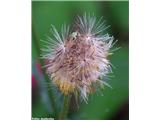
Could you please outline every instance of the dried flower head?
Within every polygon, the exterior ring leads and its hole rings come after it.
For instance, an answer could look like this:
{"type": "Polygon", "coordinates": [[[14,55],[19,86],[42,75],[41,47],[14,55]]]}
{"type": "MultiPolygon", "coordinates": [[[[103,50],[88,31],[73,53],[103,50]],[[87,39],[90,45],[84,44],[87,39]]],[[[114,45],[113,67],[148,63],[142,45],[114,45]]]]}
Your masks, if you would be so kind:
{"type": "Polygon", "coordinates": [[[51,31],[53,36],[48,38],[49,41],[43,41],[48,44],[43,50],[42,58],[47,60],[46,68],[47,66],[47,71],[54,83],[59,89],[62,93],[66,95],[72,93],[79,94],[85,100],[87,100],[89,94],[96,90],[98,88],[104,85],[109,85],[101,79],[101,77],[108,74],[111,70],[110,63],[107,57],[108,57],[110,48],[112,47],[113,37],[111,37],[107,34],[103,34],[103,31],[107,28],[104,23],[106,23],[102,19],[96,20],[97,17],[84,14],[82,17],[78,16],[75,22],[76,29],[70,33],[70,28],[66,26],[62,26],[61,34],[59,34],[54,26],[52,26],[51,31]]]}

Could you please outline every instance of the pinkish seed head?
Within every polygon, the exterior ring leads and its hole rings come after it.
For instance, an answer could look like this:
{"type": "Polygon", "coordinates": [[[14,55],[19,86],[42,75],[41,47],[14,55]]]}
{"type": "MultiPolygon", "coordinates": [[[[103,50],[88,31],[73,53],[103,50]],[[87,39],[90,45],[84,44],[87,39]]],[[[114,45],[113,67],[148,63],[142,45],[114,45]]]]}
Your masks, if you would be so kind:
{"type": "Polygon", "coordinates": [[[46,49],[42,49],[43,53],[42,58],[47,60],[48,61],[47,65],[46,63],[47,71],[53,82],[59,89],[60,91],[66,95],[72,93],[79,93],[85,101],[86,100],[87,100],[88,95],[97,89],[94,84],[101,86],[104,85],[102,84],[109,85],[100,79],[100,78],[110,72],[110,63],[107,57],[109,53],[109,49],[112,47],[113,37],[111,37],[107,34],[102,34],[103,31],[107,28],[104,24],[104,20],[103,22],[101,18],[98,22],[95,16],[90,16],[85,15],[81,17],[78,16],[76,22],[75,20],[75,25],[79,28],[71,33],[70,34],[69,27],[63,26],[62,29],[62,34],[60,35],[57,31],[53,25],[52,30],[53,31],[51,31],[54,37],[55,38],[49,38],[49,42],[47,42],[47,44],[46,49]]]}

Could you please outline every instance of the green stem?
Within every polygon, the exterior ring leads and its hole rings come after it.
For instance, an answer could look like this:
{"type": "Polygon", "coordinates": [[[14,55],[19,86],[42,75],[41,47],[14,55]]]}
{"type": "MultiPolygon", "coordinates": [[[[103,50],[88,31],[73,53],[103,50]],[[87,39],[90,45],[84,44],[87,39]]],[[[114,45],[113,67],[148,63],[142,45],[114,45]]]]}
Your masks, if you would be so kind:
{"type": "Polygon", "coordinates": [[[70,97],[71,96],[67,95],[65,96],[64,97],[64,102],[59,116],[59,120],[65,120],[65,119],[67,116],[69,107],[70,97]]]}
{"type": "MultiPolygon", "coordinates": [[[[41,53],[40,52],[40,48],[39,41],[40,39],[35,29],[35,25],[33,21],[32,22],[32,32],[33,36],[32,34],[34,41],[32,41],[36,44],[35,45],[37,51],[36,51],[38,55],[38,57],[41,53]]],[[[55,117],[53,118],[57,119],[57,113],[55,101],[55,97],[53,92],[51,89],[49,92],[48,90],[49,96],[49,97],[51,101],[52,108],[54,112],[51,116],[51,117],[55,117]]],[[[46,83],[51,83],[51,82],[48,78],[44,70],[45,69],[42,69],[44,76],[44,77],[46,81],[46,83]]],[[[44,65],[44,61],[41,59],[39,59],[41,65],[44,65]]],[[[48,85],[47,88],[50,88],[49,84],[46,85],[48,85]]]]}

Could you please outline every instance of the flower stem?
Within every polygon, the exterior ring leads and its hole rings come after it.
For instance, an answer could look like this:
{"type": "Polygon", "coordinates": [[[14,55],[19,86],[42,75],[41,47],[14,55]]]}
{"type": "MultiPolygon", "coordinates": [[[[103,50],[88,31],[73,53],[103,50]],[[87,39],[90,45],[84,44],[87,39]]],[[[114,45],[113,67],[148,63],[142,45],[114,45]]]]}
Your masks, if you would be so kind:
{"type": "Polygon", "coordinates": [[[66,95],[65,97],[64,95],[64,100],[62,108],[59,116],[59,120],[65,120],[66,116],[67,117],[69,106],[70,99],[70,95],[66,95]]]}

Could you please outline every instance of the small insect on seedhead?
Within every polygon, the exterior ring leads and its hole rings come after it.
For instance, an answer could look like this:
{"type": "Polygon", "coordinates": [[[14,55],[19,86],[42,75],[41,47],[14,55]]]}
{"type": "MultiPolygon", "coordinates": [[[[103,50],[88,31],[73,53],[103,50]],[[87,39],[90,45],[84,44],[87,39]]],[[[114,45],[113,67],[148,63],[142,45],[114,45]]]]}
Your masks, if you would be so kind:
{"type": "Polygon", "coordinates": [[[76,40],[77,36],[78,36],[78,32],[77,31],[72,33],[71,32],[70,37],[72,40],[76,40]]]}

